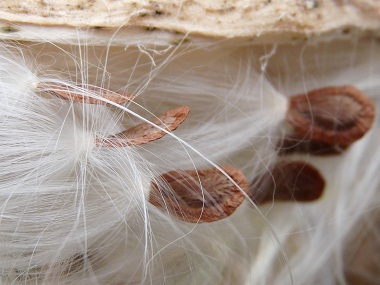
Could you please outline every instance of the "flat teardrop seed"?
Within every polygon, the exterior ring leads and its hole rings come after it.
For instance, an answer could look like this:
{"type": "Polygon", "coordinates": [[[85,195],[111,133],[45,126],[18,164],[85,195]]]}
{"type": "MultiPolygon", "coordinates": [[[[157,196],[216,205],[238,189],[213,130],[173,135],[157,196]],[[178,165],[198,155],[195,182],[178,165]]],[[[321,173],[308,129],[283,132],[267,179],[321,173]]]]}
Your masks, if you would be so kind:
{"type": "Polygon", "coordinates": [[[103,98],[111,101],[118,104],[122,104],[126,102],[134,99],[134,96],[129,94],[122,94],[103,88],[96,86],[89,85],[79,86],[75,86],[52,84],[39,83],[35,86],[40,90],[55,96],[78,103],[89,104],[94,104],[103,105],[108,104],[104,100],[86,96],[88,92],[92,92],[103,98]]]}
{"type": "Polygon", "coordinates": [[[252,200],[259,204],[276,201],[289,201],[310,202],[318,199],[322,194],[325,187],[325,181],[319,171],[312,166],[304,162],[280,162],[273,166],[270,171],[258,179],[255,180],[251,185],[249,194],[252,200]]]}
{"type": "Polygon", "coordinates": [[[374,105],[370,99],[354,87],[350,86],[342,86],[340,87],[329,87],[311,91],[305,94],[294,96],[290,98],[290,104],[286,119],[293,127],[296,135],[300,138],[305,138],[314,141],[330,145],[337,145],[343,148],[347,148],[351,144],[362,137],[371,127],[373,123],[375,115],[375,109],[374,105]]]}
{"type": "Polygon", "coordinates": [[[121,147],[141,145],[159,139],[167,134],[167,133],[155,127],[158,126],[168,131],[168,132],[176,130],[183,122],[187,117],[190,111],[190,108],[186,106],[182,106],[174,109],[172,109],[157,117],[152,122],[155,126],[145,122],[138,125],[125,131],[115,135],[109,136],[103,140],[98,138],[96,141],[97,146],[108,147],[121,147]]]}
{"type": "Polygon", "coordinates": [[[152,184],[151,193],[149,198],[149,202],[156,206],[173,214],[184,221],[193,223],[212,222],[220,220],[230,216],[245,199],[245,194],[248,190],[248,184],[244,176],[240,171],[229,166],[221,167],[230,177],[229,178],[215,168],[204,170],[198,170],[172,171],[164,174],[157,178],[152,184]],[[231,178],[243,191],[243,192],[230,181],[231,178]]]}

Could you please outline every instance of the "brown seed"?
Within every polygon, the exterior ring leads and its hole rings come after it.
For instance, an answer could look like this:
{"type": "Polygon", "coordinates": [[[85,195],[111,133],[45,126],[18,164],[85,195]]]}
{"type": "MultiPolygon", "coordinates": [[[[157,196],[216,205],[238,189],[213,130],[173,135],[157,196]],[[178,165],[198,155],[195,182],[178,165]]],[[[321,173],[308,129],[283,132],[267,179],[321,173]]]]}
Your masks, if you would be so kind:
{"type": "MultiPolygon", "coordinates": [[[[97,146],[110,147],[120,147],[140,145],[159,139],[167,134],[165,132],[152,125],[148,123],[142,123],[134,127],[118,134],[108,137],[103,140],[98,138],[96,142],[97,146]]],[[[189,107],[184,106],[172,109],[157,117],[152,123],[168,131],[173,131],[178,128],[181,123],[186,119],[190,111],[189,107]]]]}
{"type": "Polygon", "coordinates": [[[199,170],[173,171],[166,173],[157,178],[152,184],[151,192],[149,200],[152,204],[163,209],[176,216],[184,221],[193,223],[202,222],[212,222],[220,220],[230,216],[245,199],[244,193],[248,191],[248,184],[244,176],[240,171],[229,166],[221,167],[244,192],[243,192],[231,182],[229,178],[216,169],[199,170]]]}
{"type": "Polygon", "coordinates": [[[70,86],[66,85],[62,85],[46,84],[38,83],[36,87],[42,91],[46,92],[55,96],[75,102],[89,104],[99,104],[104,105],[108,103],[100,99],[92,98],[88,96],[84,96],[85,93],[88,93],[87,90],[95,93],[102,98],[107,99],[115,103],[120,104],[133,100],[134,96],[127,94],[121,94],[110,90],[95,86],[77,86],[77,88],[70,86]]]}
{"type": "Polygon", "coordinates": [[[373,103],[368,97],[352,86],[342,86],[340,87],[330,87],[314,90],[304,94],[291,97],[290,104],[286,119],[293,126],[295,134],[293,135],[301,139],[306,139],[328,145],[336,145],[342,148],[346,148],[351,144],[362,137],[370,128],[373,123],[375,115],[375,108],[373,103]]]}
{"type": "Polygon", "coordinates": [[[316,200],[322,195],[325,186],[325,182],[319,171],[312,166],[304,162],[280,162],[270,169],[270,171],[252,183],[250,189],[249,195],[253,201],[259,204],[276,201],[291,201],[308,202],[316,200]]]}

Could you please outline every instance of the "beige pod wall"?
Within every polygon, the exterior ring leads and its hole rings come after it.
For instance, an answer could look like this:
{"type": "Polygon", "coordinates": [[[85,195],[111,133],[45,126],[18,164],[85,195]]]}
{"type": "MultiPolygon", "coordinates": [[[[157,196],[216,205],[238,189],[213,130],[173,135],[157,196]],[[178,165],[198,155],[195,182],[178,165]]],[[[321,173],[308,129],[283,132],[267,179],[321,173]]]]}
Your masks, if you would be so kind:
{"type": "Polygon", "coordinates": [[[0,158],[0,268],[2,284],[269,284],[376,284],[380,282],[379,237],[380,166],[378,109],[380,104],[380,2],[375,0],[127,1],[106,0],[34,1],[13,0],[0,2],[0,158]]]}

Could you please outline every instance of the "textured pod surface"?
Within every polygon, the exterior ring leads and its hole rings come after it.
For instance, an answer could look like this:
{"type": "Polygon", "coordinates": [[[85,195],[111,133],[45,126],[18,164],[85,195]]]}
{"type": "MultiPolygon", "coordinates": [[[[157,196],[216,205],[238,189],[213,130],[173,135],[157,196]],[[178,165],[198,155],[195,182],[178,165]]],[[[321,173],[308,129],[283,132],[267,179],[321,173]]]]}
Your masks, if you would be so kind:
{"type": "Polygon", "coordinates": [[[245,196],[244,192],[247,192],[248,186],[247,182],[244,176],[240,171],[228,166],[222,168],[230,177],[226,176],[217,169],[181,171],[172,171],[164,174],[153,183],[149,201],[153,204],[176,215],[181,219],[185,221],[194,223],[203,222],[213,222],[230,216],[244,200],[245,196]],[[231,178],[241,188],[241,190],[232,183],[231,178]]]}
{"type": "MultiPolygon", "coordinates": [[[[368,33],[379,34],[380,20],[380,3],[376,0],[357,0],[349,1],[327,0],[280,0],[273,1],[261,0],[238,0],[226,1],[212,0],[204,1],[200,0],[184,1],[179,0],[133,1],[93,0],[78,0],[62,1],[58,0],[40,1],[7,0],[0,3],[0,20],[4,21],[0,33],[4,38],[37,40],[41,35],[50,40],[59,41],[66,39],[76,40],[82,36],[67,30],[62,30],[62,26],[90,28],[96,30],[102,34],[104,28],[110,28],[112,35],[119,27],[139,27],[138,33],[140,37],[164,30],[177,32],[229,38],[234,37],[243,37],[263,42],[302,41],[308,38],[314,38],[352,36],[368,33]],[[30,33],[19,30],[22,23],[36,25],[30,33]],[[39,32],[40,25],[45,25],[43,33],[39,32]]],[[[125,42],[133,37],[137,34],[130,31],[118,38],[113,41],[125,42]]],[[[172,35],[167,39],[170,43],[176,37],[172,35]]],[[[162,38],[162,34],[158,33],[158,38],[162,38]]]]}
{"type": "Polygon", "coordinates": [[[314,90],[304,94],[291,97],[289,109],[287,116],[287,121],[293,126],[295,131],[299,138],[304,138],[327,145],[336,145],[345,148],[363,136],[371,127],[373,123],[375,115],[375,107],[371,100],[361,92],[354,87],[350,86],[344,86],[340,87],[330,87],[314,90]]]}

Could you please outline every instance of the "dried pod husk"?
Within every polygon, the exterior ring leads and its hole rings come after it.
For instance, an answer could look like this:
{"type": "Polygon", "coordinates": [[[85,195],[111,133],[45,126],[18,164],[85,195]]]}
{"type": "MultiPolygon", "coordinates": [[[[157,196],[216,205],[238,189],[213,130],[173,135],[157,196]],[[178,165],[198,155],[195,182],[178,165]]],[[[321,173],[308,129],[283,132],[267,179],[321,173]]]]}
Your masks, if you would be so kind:
{"type": "Polygon", "coordinates": [[[310,202],[319,199],[323,193],[325,186],[325,181],[324,179],[318,170],[309,164],[299,161],[294,162],[280,162],[276,164],[265,174],[252,182],[249,194],[252,200],[259,204],[263,204],[267,202],[280,201],[287,201],[310,202]]]}
{"type": "Polygon", "coordinates": [[[321,40],[343,37],[355,37],[365,33],[379,35],[380,21],[379,17],[380,5],[378,0],[355,0],[350,1],[336,0],[307,0],[303,1],[297,0],[267,1],[269,0],[241,1],[194,0],[190,1],[175,0],[135,1],[94,0],[89,1],[77,0],[54,0],[44,1],[4,0],[0,2],[0,36],[8,39],[41,40],[41,35],[49,41],[60,42],[76,42],[83,39],[88,43],[101,43],[105,36],[112,36],[114,44],[124,44],[131,40],[151,40],[153,34],[160,43],[176,42],[185,34],[208,36],[210,38],[221,37],[236,42],[239,38],[262,43],[296,42],[308,39],[321,40]],[[89,38],[85,34],[73,32],[78,27],[90,30],[94,36],[89,38]]]}
{"type": "Polygon", "coordinates": [[[212,222],[223,219],[231,215],[241,204],[244,200],[248,189],[248,184],[245,177],[242,172],[229,166],[221,167],[228,177],[217,169],[173,171],[164,174],[157,178],[152,184],[152,188],[149,200],[152,204],[176,216],[184,221],[193,223],[212,222]],[[239,186],[234,185],[231,179],[239,186]]]}
{"type": "MultiPolygon", "coordinates": [[[[372,126],[375,116],[375,108],[373,102],[364,94],[353,86],[340,86],[323,88],[311,91],[305,94],[298,95],[290,97],[290,106],[286,118],[287,122],[291,124],[294,129],[294,135],[301,140],[305,139],[317,143],[321,143],[322,147],[330,146],[344,149],[365,135],[372,126]]],[[[318,145],[316,143],[312,149],[316,149],[318,145]]]]}

